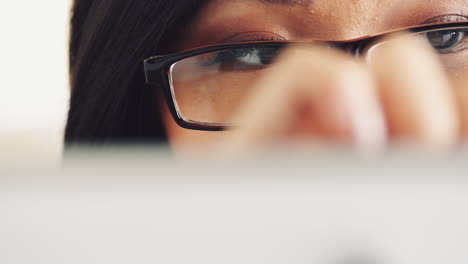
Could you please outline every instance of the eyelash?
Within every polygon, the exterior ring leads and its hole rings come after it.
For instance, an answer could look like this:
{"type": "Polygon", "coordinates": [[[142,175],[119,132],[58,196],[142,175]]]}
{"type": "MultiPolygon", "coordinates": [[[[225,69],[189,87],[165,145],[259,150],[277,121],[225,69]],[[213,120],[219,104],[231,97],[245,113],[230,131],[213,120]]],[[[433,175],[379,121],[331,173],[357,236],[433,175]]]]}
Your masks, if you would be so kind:
{"type": "Polygon", "coordinates": [[[464,21],[468,20],[468,12],[464,12],[457,14],[458,13],[446,14],[442,15],[431,18],[428,19],[423,22],[423,24],[435,23],[454,22],[464,21]]]}
{"type": "Polygon", "coordinates": [[[239,42],[258,41],[282,41],[287,39],[275,34],[275,35],[267,33],[268,32],[248,32],[246,33],[241,33],[227,38],[220,42],[221,43],[232,43],[239,42]]]}

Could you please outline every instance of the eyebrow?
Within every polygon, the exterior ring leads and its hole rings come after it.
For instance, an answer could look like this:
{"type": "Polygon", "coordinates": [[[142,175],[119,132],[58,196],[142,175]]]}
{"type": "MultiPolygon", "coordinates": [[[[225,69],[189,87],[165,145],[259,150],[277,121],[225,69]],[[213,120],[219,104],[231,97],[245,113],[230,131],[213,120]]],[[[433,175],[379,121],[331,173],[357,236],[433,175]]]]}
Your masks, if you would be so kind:
{"type": "Polygon", "coordinates": [[[270,5],[279,5],[296,6],[309,6],[315,1],[313,0],[258,0],[261,2],[270,5]]]}

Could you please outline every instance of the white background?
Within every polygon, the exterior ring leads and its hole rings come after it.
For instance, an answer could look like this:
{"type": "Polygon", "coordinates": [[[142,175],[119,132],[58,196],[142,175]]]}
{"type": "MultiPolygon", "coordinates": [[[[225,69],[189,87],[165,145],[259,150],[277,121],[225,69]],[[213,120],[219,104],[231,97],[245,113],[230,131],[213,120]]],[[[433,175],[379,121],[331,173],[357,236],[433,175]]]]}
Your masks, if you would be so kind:
{"type": "Polygon", "coordinates": [[[67,61],[68,27],[70,0],[50,0],[46,1],[28,0],[2,1],[0,4],[0,109],[0,155],[22,156],[26,149],[28,155],[44,157],[53,160],[60,157],[69,94],[68,90],[67,61]]]}

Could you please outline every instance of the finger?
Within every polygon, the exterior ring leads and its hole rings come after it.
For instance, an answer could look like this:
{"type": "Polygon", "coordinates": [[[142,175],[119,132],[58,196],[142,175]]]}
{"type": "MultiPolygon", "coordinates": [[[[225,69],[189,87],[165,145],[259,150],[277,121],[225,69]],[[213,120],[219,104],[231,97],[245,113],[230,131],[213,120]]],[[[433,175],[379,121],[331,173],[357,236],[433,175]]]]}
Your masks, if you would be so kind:
{"type": "Polygon", "coordinates": [[[458,108],[460,119],[460,134],[463,141],[468,141],[468,68],[465,75],[464,73],[464,77],[461,77],[454,81],[454,89],[456,96],[458,104],[458,108]]]}
{"type": "Polygon", "coordinates": [[[437,149],[444,149],[454,144],[457,139],[459,122],[453,92],[440,64],[428,45],[419,39],[407,36],[401,36],[387,42],[373,52],[371,59],[371,66],[376,76],[389,127],[390,135],[400,140],[421,144],[427,147],[437,149]]]}
{"type": "Polygon", "coordinates": [[[255,91],[238,116],[241,128],[234,132],[227,148],[235,152],[248,150],[273,145],[277,142],[287,142],[292,140],[311,141],[331,141],[356,144],[363,149],[380,148],[385,142],[386,129],[382,111],[379,104],[374,85],[366,68],[353,61],[341,53],[318,47],[308,48],[303,47],[290,50],[281,56],[280,60],[264,77],[258,84],[255,91]]]}

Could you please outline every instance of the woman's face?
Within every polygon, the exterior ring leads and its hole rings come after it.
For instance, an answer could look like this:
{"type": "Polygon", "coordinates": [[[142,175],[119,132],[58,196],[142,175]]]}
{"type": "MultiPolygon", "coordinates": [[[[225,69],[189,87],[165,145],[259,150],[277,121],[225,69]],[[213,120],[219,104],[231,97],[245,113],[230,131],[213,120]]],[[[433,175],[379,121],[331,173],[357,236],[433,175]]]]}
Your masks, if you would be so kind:
{"type": "MultiPolygon", "coordinates": [[[[429,23],[445,22],[467,20],[468,8],[466,0],[211,0],[204,8],[183,34],[184,38],[178,50],[186,49],[206,45],[259,40],[348,40],[400,28],[429,23]]],[[[165,121],[170,142],[177,147],[183,145],[194,143],[198,145],[208,141],[211,142],[223,139],[228,132],[211,132],[190,130],[179,127],[166,110],[165,121]]]]}

